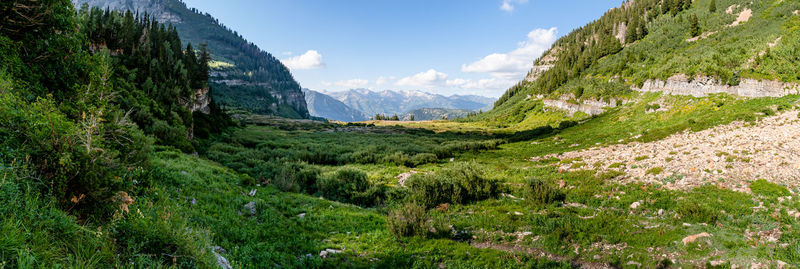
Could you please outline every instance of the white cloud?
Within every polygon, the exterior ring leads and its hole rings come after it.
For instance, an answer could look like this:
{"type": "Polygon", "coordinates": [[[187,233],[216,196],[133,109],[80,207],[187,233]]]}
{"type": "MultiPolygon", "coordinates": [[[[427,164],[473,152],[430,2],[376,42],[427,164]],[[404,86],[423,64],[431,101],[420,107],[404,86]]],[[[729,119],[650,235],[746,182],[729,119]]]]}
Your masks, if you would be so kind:
{"type": "Polygon", "coordinates": [[[325,64],[322,59],[322,55],[318,51],[314,50],[308,50],[307,52],[301,55],[282,60],[283,64],[287,66],[290,70],[302,70],[317,69],[325,67],[325,64]]]}
{"type": "Polygon", "coordinates": [[[528,0],[503,0],[503,2],[500,7],[501,10],[505,11],[510,13],[513,12],[515,7],[513,6],[516,4],[523,4],[528,2],[528,0]]]}
{"type": "Polygon", "coordinates": [[[534,60],[548,50],[552,44],[556,41],[557,35],[557,28],[543,29],[539,28],[532,31],[527,35],[527,40],[519,43],[517,49],[507,53],[493,53],[477,61],[467,65],[462,65],[462,72],[468,72],[489,73],[494,77],[507,80],[514,79],[519,79],[526,74],[532,66],[534,60]]]}
{"type": "Polygon", "coordinates": [[[397,79],[393,76],[388,77],[382,76],[381,76],[376,80],[375,84],[379,86],[389,83],[389,81],[391,81],[397,79]]]}
{"type": "Polygon", "coordinates": [[[474,90],[486,90],[490,91],[497,90],[503,90],[508,88],[512,86],[516,83],[514,80],[509,80],[494,78],[485,79],[481,79],[476,81],[469,79],[465,79],[457,78],[459,79],[447,80],[446,82],[447,86],[456,87],[461,89],[474,90]]]}
{"type": "Polygon", "coordinates": [[[351,79],[349,80],[344,80],[333,83],[337,86],[353,89],[351,88],[361,88],[369,84],[369,80],[359,79],[351,79]]]}
{"type": "Polygon", "coordinates": [[[428,71],[416,74],[412,76],[399,79],[394,85],[401,86],[429,87],[444,84],[448,76],[447,74],[431,69],[428,71]]]}

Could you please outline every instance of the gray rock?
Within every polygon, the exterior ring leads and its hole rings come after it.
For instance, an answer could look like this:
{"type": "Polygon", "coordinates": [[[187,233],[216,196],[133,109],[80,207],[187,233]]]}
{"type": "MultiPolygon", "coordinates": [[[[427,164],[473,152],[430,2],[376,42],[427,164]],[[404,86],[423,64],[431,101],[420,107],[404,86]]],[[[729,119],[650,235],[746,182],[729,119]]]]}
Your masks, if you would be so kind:
{"type": "Polygon", "coordinates": [[[245,211],[249,213],[250,215],[255,216],[257,212],[256,209],[256,202],[252,201],[254,202],[250,202],[245,205],[244,206],[245,211]]]}
{"type": "Polygon", "coordinates": [[[321,258],[326,258],[330,255],[334,254],[338,254],[342,252],[341,250],[331,249],[326,249],[322,251],[321,250],[320,254],[319,254],[321,258]]]}
{"type": "Polygon", "coordinates": [[[219,253],[218,254],[218,249],[224,252],[225,250],[218,246],[216,246],[212,248],[212,252],[217,260],[217,265],[218,263],[219,268],[226,269],[232,269],[232,267],[227,259],[219,253]]]}

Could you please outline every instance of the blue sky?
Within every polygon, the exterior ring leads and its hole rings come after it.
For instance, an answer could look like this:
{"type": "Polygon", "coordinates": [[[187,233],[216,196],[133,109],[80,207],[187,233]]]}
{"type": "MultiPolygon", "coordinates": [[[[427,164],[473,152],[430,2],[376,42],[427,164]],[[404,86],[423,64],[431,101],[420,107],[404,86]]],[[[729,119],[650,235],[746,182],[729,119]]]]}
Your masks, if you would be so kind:
{"type": "Polygon", "coordinates": [[[418,90],[443,94],[474,94],[496,97],[525,76],[533,61],[559,37],[599,17],[609,9],[620,5],[622,0],[564,0],[560,1],[526,0],[295,0],[184,0],[188,5],[210,13],[226,25],[283,61],[290,69],[302,87],[318,90],[337,91],[353,88],[367,88],[375,90],[418,90]]]}

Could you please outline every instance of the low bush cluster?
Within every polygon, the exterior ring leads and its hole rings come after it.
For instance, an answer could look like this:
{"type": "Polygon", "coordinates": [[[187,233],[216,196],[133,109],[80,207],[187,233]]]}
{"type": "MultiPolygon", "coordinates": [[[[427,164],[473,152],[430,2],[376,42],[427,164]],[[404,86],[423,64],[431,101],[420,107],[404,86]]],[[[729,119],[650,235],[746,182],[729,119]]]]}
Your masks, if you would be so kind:
{"type": "Polygon", "coordinates": [[[351,168],[342,168],[330,175],[325,176],[319,179],[317,183],[319,194],[327,199],[364,206],[373,206],[385,200],[387,190],[385,186],[373,184],[369,182],[366,174],[359,170],[351,168]]]}
{"type": "Polygon", "coordinates": [[[459,162],[451,165],[434,174],[415,174],[406,181],[406,185],[410,191],[410,200],[427,208],[433,208],[438,205],[446,203],[453,204],[464,204],[495,197],[499,194],[500,186],[496,180],[488,179],[483,172],[478,164],[473,162],[459,162]]]}
{"type": "Polygon", "coordinates": [[[565,194],[558,189],[552,186],[543,180],[534,178],[529,178],[525,184],[526,188],[526,192],[525,193],[529,201],[539,204],[544,205],[556,202],[562,202],[565,198],[565,194]]]}

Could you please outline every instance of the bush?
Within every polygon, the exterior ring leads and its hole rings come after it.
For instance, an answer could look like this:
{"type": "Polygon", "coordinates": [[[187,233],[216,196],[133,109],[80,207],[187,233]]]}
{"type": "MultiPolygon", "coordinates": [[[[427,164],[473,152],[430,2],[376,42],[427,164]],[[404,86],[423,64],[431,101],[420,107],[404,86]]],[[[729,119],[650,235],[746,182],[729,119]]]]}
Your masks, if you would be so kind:
{"type": "Polygon", "coordinates": [[[415,174],[405,183],[411,192],[410,199],[414,202],[428,208],[432,208],[444,203],[457,204],[464,204],[494,197],[499,193],[499,184],[494,180],[487,179],[476,163],[468,162],[459,162],[443,169],[435,174],[415,174]]]}
{"type": "Polygon", "coordinates": [[[369,182],[365,173],[356,169],[350,168],[341,168],[331,175],[320,178],[317,182],[318,193],[327,199],[346,203],[350,203],[362,206],[371,206],[376,205],[384,201],[386,197],[387,189],[385,186],[374,185],[369,182]]]}
{"type": "Polygon", "coordinates": [[[428,232],[427,224],[429,217],[424,207],[415,203],[405,203],[398,208],[390,212],[387,219],[387,228],[396,238],[411,236],[425,236],[428,232]]]}
{"type": "Polygon", "coordinates": [[[773,109],[769,108],[765,108],[761,110],[762,113],[767,116],[771,116],[775,115],[775,111],[773,109]]]}
{"type": "Polygon", "coordinates": [[[753,194],[761,195],[767,197],[778,197],[789,196],[792,194],[785,187],[769,182],[763,179],[759,179],[750,184],[750,188],[753,194]]]}
{"type": "Polygon", "coordinates": [[[316,185],[320,172],[317,168],[303,163],[290,163],[284,165],[276,175],[273,181],[272,181],[275,186],[284,191],[295,192],[303,192],[311,194],[316,193],[316,185]]]}
{"type": "Polygon", "coordinates": [[[46,99],[40,99],[32,103],[27,102],[10,93],[5,93],[0,88],[0,149],[4,149],[0,156],[0,163],[24,162],[35,175],[41,179],[43,191],[54,196],[60,201],[69,201],[71,197],[84,195],[87,199],[82,199],[78,209],[85,205],[87,209],[103,208],[107,201],[116,191],[128,189],[136,173],[140,172],[145,165],[151,142],[133,125],[125,123],[118,114],[112,112],[102,116],[106,120],[99,120],[94,109],[86,111],[82,120],[74,121],[59,111],[54,102],[46,99]]]}
{"type": "Polygon", "coordinates": [[[569,121],[563,121],[559,123],[558,128],[559,129],[563,130],[577,125],[578,123],[574,121],[569,121]]]}
{"type": "Polygon", "coordinates": [[[713,210],[702,204],[693,201],[681,200],[678,204],[676,210],[683,220],[688,222],[703,223],[712,224],[716,223],[718,218],[717,214],[713,212],[713,210]]]}
{"type": "Polygon", "coordinates": [[[431,153],[421,153],[414,155],[409,161],[410,166],[413,167],[429,163],[433,163],[437,161],[438,161],[438,159],[436,155],[431,153]]]}
{"type": "Polygon", "coordinates": [[[565,198],[565,194],[552,186],[545,181],[540,179],[533,178],[529,178],[526,183],[526,195],[530,201],[540,204],[549,204],[555,202],[562,202],[565,198]]]}

